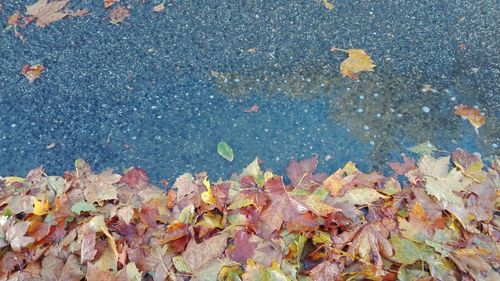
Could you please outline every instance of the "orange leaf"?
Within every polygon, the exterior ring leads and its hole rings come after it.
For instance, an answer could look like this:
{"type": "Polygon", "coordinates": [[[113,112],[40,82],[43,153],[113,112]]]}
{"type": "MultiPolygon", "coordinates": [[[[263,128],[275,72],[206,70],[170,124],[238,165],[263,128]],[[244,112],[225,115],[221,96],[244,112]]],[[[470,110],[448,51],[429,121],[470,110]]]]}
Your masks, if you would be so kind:
{"type": "Polygon", "coordinates": [[[347,76],[354,80],[358,80],[358,73],[365,71],[372,71],[375,66],[372,59],[368,56],[364,50],[360,49],[352,49],[344,50],[333,47],[332,51],[338,50],[347,52],[348,58],[341,63],[340,67],[340,71],[343,76],[347,76]]]}
{"type": "Polygon", "coordinates": [[[104,0],[104,8],[108,8],[112,6],[115,3],[120,1],[118,0],[104,0]]]}
{"type": "Polygon", "coordinates": [[[481,126],[485,124],[485,119],[484,115],[481,114],[480,110],[474,107],[469,107],[465,105],[461,105],[459,106],[455,106],[455,111],[454,113],[459,116],[465,117],[476,129],[480,128],[481,126]]]}
{"type": "Polygon", "coordinates": [[[39,78],[41,74],[44,69],[43,65],[39,64],[32,66],[28,65],[24,65],[21,71],[21,72],[29,81],[31,83],[35,80],[39,78]]]}

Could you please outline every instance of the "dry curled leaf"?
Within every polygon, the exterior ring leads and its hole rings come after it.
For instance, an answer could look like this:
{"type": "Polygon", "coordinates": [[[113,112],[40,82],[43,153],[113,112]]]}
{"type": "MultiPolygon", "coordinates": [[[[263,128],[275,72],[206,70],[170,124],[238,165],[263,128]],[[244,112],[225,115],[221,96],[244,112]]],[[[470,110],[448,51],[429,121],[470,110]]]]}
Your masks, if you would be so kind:
{"type": "Polygon", "coordinates": [[[347,76],[354,80],[358,80],[358,73],[365,71],[373,71],[374,66],[373,61],[364,50],[360,49],[351,49],[345,50],[333,47],[332,47],[331,51],[342,51],[348,53],[348,58],[341,63],[340,67],[340,71],[343,76],[347,76]]]}

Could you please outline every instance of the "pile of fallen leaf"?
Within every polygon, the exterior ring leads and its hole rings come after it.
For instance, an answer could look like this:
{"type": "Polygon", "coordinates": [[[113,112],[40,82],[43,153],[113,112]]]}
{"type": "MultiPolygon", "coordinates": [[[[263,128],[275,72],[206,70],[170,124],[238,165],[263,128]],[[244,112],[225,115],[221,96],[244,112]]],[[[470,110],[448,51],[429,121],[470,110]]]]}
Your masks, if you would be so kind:
{"type": "Polygon", "coordinates": [[[498,213],[500,160],[494,159],[490,167],[484,167],[480,156],[457,149],[449,156],[434,158],[430,152],[417,161],[405,156],[403,163],[390,163],[394,173],[389,177],[374,173],[367,174],[360,171],[350,162],[333,174],[315,173],[317,157],[291,162],[285,171],[290,183],[285,185],[283,177],[261,170],[258,158],[240,173],[225,181],[210,182],[205,173],[180,175],[170,189],[164,190],[150,184],[144,169],[132,168],[120,175],[108,170],[96,175],[84,160],[76,160],[75,171],[66,172],[63,177],[46,175],[41,167],[33,170],[24,178],[6,177],[0,179],[0,280],[159,280],[481,280],[499,280],[500,224],[498,213]]]}

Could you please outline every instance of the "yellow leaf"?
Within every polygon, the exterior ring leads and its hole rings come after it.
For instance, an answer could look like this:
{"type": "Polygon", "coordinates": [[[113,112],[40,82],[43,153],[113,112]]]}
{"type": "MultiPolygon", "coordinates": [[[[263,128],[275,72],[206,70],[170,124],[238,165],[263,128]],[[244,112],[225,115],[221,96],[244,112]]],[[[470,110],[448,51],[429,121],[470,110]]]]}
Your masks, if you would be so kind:
{"type": "Polygon", "coordinates": [[[40,201],[35,198],[34,201],[33,214],[41,216],[47,214],[50,210],[50,204],[48,200],[42,201],[41,199],[40,201]]]}
{"type": "Polygon", "coordinates": [[[215,198],[212,191],[208,177],[205,177],[203,181],[204,186],[206,187],[207,191],[203,192],[202,191],[201,197],[203,202],[207,204],[213,205],[216,203],[215,198]]]}
{"type": "Polygon", "coordinates": [[[322,1],[325,8],[330,11],[333,10],[334,7],[332,3],[331,4],[328,0],[324,0],[322,1]]]}
{"type": "MultiPolygon", "coordinates": [[[[364,50],[360,49],[349,49],[346,51],[348,54],[348,58],[341,63],[340,67],[340,71],[343,76],[347,76],[354,80],[358,80],[358,73],[365,71],[373,71],[374,66],[372,59],[368,56],[364,50]]],[[[339,48],[334,50],[340,50],[339,48]]]]}

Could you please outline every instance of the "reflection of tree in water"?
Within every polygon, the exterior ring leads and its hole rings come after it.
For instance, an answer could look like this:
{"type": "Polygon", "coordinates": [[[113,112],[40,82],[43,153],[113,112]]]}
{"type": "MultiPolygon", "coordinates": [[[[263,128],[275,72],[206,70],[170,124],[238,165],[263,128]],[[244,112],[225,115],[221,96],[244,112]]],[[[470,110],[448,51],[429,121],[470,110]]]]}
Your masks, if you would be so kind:
{"type": "Polygon", "coordinates": [[[390,71],[388,67],[377,67],[375,73],[363,74],[360,81],[352,81],[346,78],[341,78],[336,67],[326,64],[322,67],[310,68],[304,66],[288,68],[286,73],[279,69],[250,73],[233,73],[211,72],[217,88],[230,98],[239,98],[258,93],[266,95],[285,95],[294,98],[313,98],[320,97],[328,100],[331,110],[331,116],[334,121],[345,125],[351,133],[373,146],[372,160],[375,165],[387,162],[389,152],[404,152],[403,141],[415,144],[428,140],[433,143],[446,142],[459,141],[462,133],[463,123],[453,112],[454,106],[463,102],[472,105],[479,105],[481,110],[485,112],[487,120],[486,125],[480,129],[480,145],[486,154],[498,153],[491,145],[498,142],[499,129],[495,127],[494,103],[484,103],[480,93],[471,96],[467,90],[456,76],[453,81],[440,79],[435,82],[440,91],[422,91],[423,84],[427,82],[417,77],[406,77],[385,73],[390,71]],[[446,85],[453,85],[453,89],[446,89],[446,85]]]}

